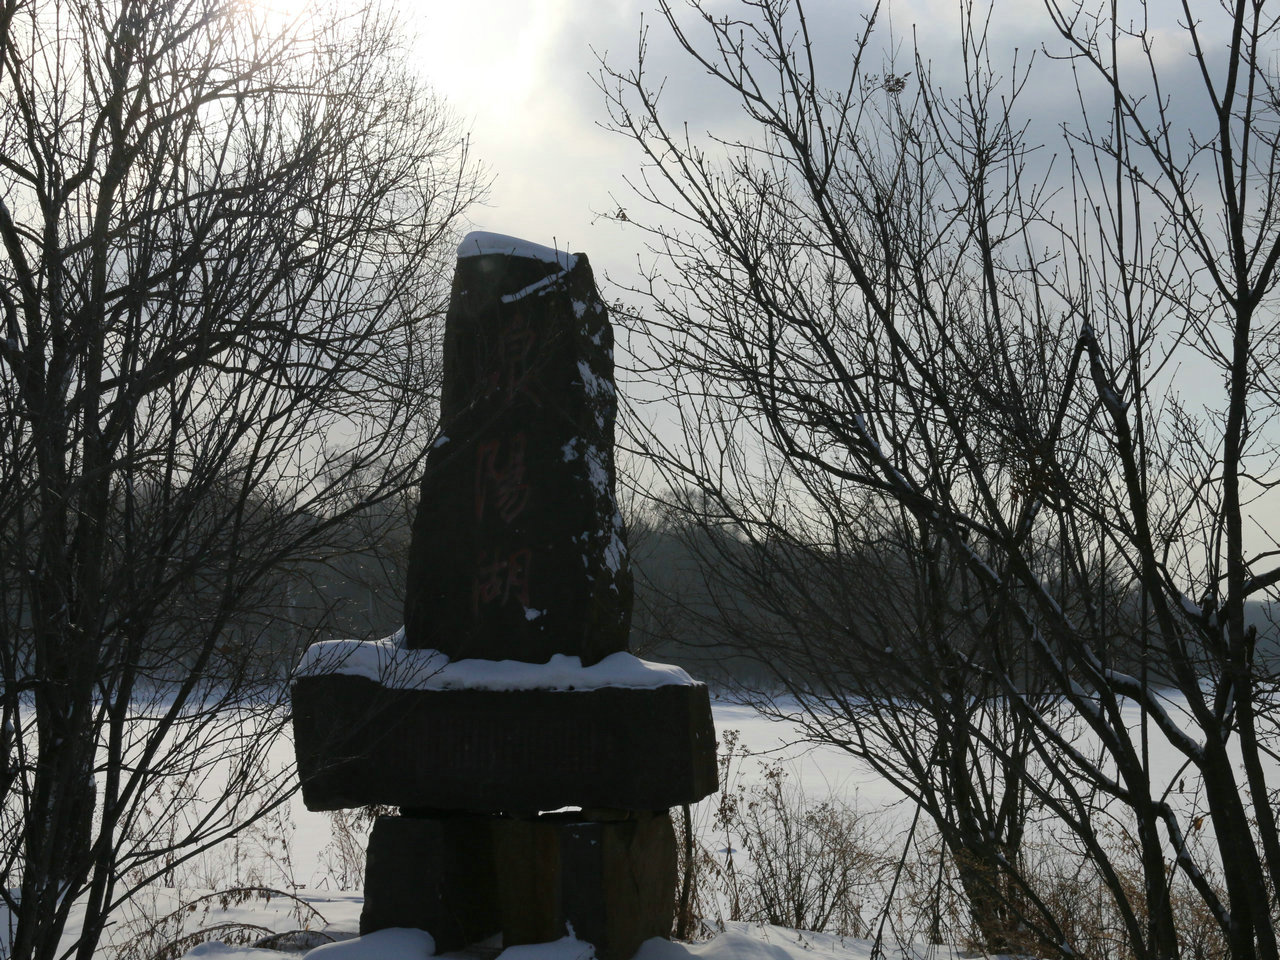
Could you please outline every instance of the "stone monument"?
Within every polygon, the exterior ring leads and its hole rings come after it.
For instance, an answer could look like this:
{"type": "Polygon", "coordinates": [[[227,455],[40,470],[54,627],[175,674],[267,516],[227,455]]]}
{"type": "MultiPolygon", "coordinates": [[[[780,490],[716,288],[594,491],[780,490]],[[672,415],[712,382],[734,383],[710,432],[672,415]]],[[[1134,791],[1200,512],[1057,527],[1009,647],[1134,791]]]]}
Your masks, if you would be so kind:
{"type": "Polygon", "coordinates": [[[440,436],[429,453],[413,532],[402,634],[381,642],[324,642],[309,649],[293,689],[295,740],[304,801],[313,811],[383,803],[400,808],[400,815],[379,817],[370,839],[361,933],[392,926],[421,926],[447,951],[501,933],[505,945],[559,939],[570,925],[580,939],[594,943],[599,960],[629,960],[643,939],[670,933],[677,857],[668,808],[700,799],[717,789],[714,738],[707,689],[676,668],[642,662],[627,653],[632,595],[624,529],[614,494],[613,435],[616,408],[611,331],[587,258],[492,234],[472,233],[461,243],[446,324],[440,436]]]}

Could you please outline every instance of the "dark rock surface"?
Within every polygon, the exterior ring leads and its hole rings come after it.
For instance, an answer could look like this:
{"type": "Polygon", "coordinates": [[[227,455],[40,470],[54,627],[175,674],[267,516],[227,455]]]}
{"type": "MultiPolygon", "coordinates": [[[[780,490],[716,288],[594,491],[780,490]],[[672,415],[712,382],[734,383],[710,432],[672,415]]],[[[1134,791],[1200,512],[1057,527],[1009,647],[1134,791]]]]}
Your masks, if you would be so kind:
{"type": "Polygon", "coordinates": [[[458,259],[445,335],[442,436],[428,456],[410,552],[405,605],[406,645],[438,649],[451,657],[544,662],[557,653],[580,656],[586,666],[627,647],[633,596],[622,520],[616,504],[613,454],[616,405],[610,324],[585,254],[561,254],[557,263],[531,256],[488,253],[458,259]]]}
{"type": "Polygon", "coordinates": [[[579,813],[558,813],[525,818],[450,816],[384,816],[377,818],[370,840],[360,934],[397,926],[424,928],[434,935],[438,952],[453,950],[500,933],[505,946],[553,941],[563,937],[570,925],[578,939],[593,944],[597,960],[629,960],[647,938],[669,935],[673,918],[677,860],[675,835],[666,811],[600,819],[579,813]]]}
{"type": "Polygon", "coordinates": [[[487,817],[460,816],[429,818],[381,816],[376,819],[369,839],[360,935],[391,927],[413,927],[431,932],[438,952],[458,949],[502,931],[502,924],[497,885],[497,862],[493,852],[492,821],[487,817]]]}
{"type": "Polygon", "coordinates": [[[669,815],[664,811],[607,822],[582,821],[570,815],[549,815],[529,820],[494,820],[494,848],[504,868],[498,874],[504,945],[545,942],[561,938],[570,924],[577,938],[594,945],[598,960],[629,960],[647,938],[669,936],[672,927],[677,867],[676,841],[669,815]]]}
{"type": "Polygon", "coordinates": [[[376,803],[405,807],[485,813],[528,814],[570,806],[654,811],[696,801],[716,790],[715,736],[707,688],[702,684],[633,688],[611,687],[580,691],[401,690],[389,689],[365,677],[333,674],[298,678],[293,687],[295,745],[304,801],[310,810],[342,809],[376,803]]]}

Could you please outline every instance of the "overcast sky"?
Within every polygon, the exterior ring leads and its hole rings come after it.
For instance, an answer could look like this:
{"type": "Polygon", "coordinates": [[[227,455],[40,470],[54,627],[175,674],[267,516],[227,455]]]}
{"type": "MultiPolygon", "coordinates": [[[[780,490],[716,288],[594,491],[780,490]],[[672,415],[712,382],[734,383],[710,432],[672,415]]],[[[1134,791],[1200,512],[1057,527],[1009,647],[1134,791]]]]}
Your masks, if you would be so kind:
{"type": "MultiPolygon", "coordinates": [[[[474,211],[475,227],[587,252],[598,271],[628,269],[641,245],[640,237],[597,215],[631,201],[621,176],[636,169],[639,157],[627,141],[600,128],[607,115],[603,96],[593,83],[599,53],[620,69],[634,65],[642,16],[649,25],[652,76],[671,78],[663,98],[669,110],[700,132],[734,120],[735,111],[706,96],[698,75],[657,20],[655,0],[407,0],[422,73],[471,128],[474,152],[495,176],[489,207],[474,211]]],[[[884,48],[896,47],[909,70],[913,38],[925,48],[938,78],[958,66],[960,0],[885,0],[875,33],[884,48]]],[[[806,6],[835,81],[872,6],[868,0],[808,0],[806,6]]],[[[1040,4],[1021,0],[997,0],[991,28],[994,55],[1022,59],[1053,39],[1040,4]]],[[[1043,61],[1039,81],[1024,99],[1047,129],[1076,106],[1068,77],[1043,61]]],[[[1177,3],[1161,0],[1151,5],[1166,21],[1158,32],[1169,39],[1158,52],[1163,60],[1190,68],[1174,21],[1177,3]]],[[[710,0],[712,9],[734,10],[736,0],[710,0]]],[[[1165,77],[1171,90],[1178,70],[1165,77]]]]}
{"type": "MultiPolygon", "coordinates": [[[[737,118],[731,104],[709,97],[698,71],[676,47],[664,24],[658,23],[657,0],[486,0],[472,3],[430,0],[416,4],[412,24],[419,36],[420,66],[427,80],[470,125],[475,153],[496,177],[489,207],[473,212],[476,227],[587,252],[598,272],[628,269],[642,245],[639,236],[598,215],[632,202],[622,177],[637,170],[639,156],[632,143],[601,128],[607,120],[606,100],[594,82],[602,55],[619,70],[634,66],[642,21],[649,26],[649,69],[654,79],[669,78],[663,102],[671,113],[702,131],[722,128],[737,118]]],[[[823,22],[830,51],[846,55],[872,5],[862,0],[809,0],[805,7],[823,22]]],[[[957,21],[957,0],[894,0],[888,15],[882,15],[879,33],[909,40],[912,22],[922,15],[941,36],[940,24],[957,21]]],[[[737,0],[712,0],[712,9],[733,9],[737,0]]]]}
{"type": "Polygon", "coordinates": [[[427,79],[471,128],[473,152],[494,175],[490,206],[472,211],[475,227],[587,252],[597,267],[626,260],[618,227],[600,220],[593,225],[593,212],[607,209],[629,155],[625,142],[595,126],[604,116],[603,102],[591,80],[596,65],[590,44],[605,47],[638,31],[640,0],[487,0],[476,2],[426,2],[413,25],[420,35],[421,68],[427,79]]]}

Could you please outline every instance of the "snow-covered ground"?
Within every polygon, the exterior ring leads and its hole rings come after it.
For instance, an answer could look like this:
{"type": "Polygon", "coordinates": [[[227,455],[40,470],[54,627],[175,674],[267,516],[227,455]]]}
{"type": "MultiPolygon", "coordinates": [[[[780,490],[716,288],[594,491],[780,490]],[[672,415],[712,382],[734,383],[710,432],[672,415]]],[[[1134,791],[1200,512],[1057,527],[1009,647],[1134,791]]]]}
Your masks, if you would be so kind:
{"type": "MultiPolygon", "coordinates": [[[[728,923],[725,929],[711,940],[695,943],[678,943],[655,938],[644,943],[633,960],[828,960],[871,960],[874,942],[827,934],[796,931],[764,924],[728,923]]],[[[313,960],[414,960],[432,956],[433,944],[429,935],[411,930],[385,930],[363,938],[317,947],[305,955],[313,960]]],[[[593,946],[568,936],[550,943],[510,947],[496,954],[497,960],[592,960],[595,955],[593,946]]],[[[279,960],[281,954],[269,950],[231,947],[218,943],[204,943],[185,956],[205,960],[279,960]]],[[[920,952],[895,946],[883,952],[884,960],[927,958],[934,960],[952,960],[956,951],[937,947],[921,947],[920,952]]],[[[479,960],[496,956],[490,952],[455,952],[438,955],[447,960],[479,960]]]]}
{"type": "MultiPolygon", "coordinates": [[[[363,841],[369,825],[349,813],[311,813],[296,796],[290,806],[227,846],[190,863],[171,888],[155,888],[121,912],[98,955],[102,960],[182,956],[212,960],[279,957],[280,952],[247,946],[273,934],[287,934],[277,944],[320,960],[398,959],[431,956],[431,939],[420,932],[391,932],[356,940],[361,902],[358,875],[363,866],[363,841]],[[237,886],[246,892],[231,898],[205,893],[237,886]],[[228,942],[199,942],[209,936],[228,942]]],[[[719,737],[736,730],[739,751],[750,755],[736,764],[737,783],[760,783],[767,764],[779,763],[794,786],[813,799],[835,797],[873,819],[885,843],[912,814],[897,792],[856,759],[832,747],[804,744],[795,725],[763,718],[750,707],[715,698],[713,712],[719,737]]],[[[729,960],[816,958],[866,960],[873,953],[870,941],[724,921],[715,925],[714,937],[692,945],[649,941],[635,960],[729,960]]],[[[591,947],[568,937],[550,944],[444,955],[464,960],[587,960],[591,947]]],[[[714,796],[694,816],[707,844],[718,856],[734,857],[733,845],[714,835],[714,796]]],[[[881,957],[898,960],[911,952],[899,943],[886,941],[881,957]]],[[[291,744],[282,739],[271,762],[287,766],[291,760],[291,744]]],[[[922,955],[948,958],[952,950],[921,946],[922,955]]],[[[1176,776],[1176,759],[1170,747],[1167,765],[1169,776],[1176,776]]]]}

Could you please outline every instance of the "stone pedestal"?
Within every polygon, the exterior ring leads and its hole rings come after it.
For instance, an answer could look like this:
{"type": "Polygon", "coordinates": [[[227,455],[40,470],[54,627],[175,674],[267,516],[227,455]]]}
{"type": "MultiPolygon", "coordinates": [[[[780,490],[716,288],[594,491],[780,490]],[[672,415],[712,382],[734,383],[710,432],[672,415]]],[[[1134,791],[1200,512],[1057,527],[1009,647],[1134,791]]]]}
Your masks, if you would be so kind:
{"type": "Polygon", "coordinates": [[[295,745],[304,803],[314,811],[378,804],[476,813],[535,814],[568,806],[660,811],[700,799],[716,790],[715,735],[705,684],[585,690],[409,690],[389,688],[362,676],[332,674],[298,678],[292,692],[295,745]]]}
{"type": "Polygon", "coordinates": [[[647,938],[669,936],[673,919],[676,873],[676,846],[670,816],[663,813],[637,813],[612,821],[585,821],[573,815],[547,815],[535,819],[501,820],[494,823],[495,848],[501,864],[498,885],[503,921],[504,943],[531,943],[559,939],[570,925],[578,939],[594,944],[598,960],[629,960],[647,938]]]}
{"type": "Polygon", "coordinates": [[[676,871],[675,837],[668,813],[618,811],[609,819],[577,813],[546,814],[530,818],[474,817],[379,817],[370,839],[361,934],[393,926],[419,927],[433,933],[439,952],[456,949],[502,932],[504,945],[556,941],[572,929],[577,938],[595,945],[597,960],[630,960],[645,939],[668,936],[673,919],[676,871]]]}
{"type": "Polygon", "coordinates": [[[399,805],[404,816],[379,818],[370,840],[362,934],[397,925],[428,929],[443,951],[478,941],[501,929],[505,945],[555,940],[565,935],[567,921],[580,939],[595,944],[598,960],[629,960],[643,940],[670,933],[676,875],[676,847],[667,808],[701,799],[717,789],[714,730],[706,685],[688,682],[644,688],[612,687],[584,690],[395,689],[359,675],[325,674],[298,678],[293,687],[295,745],[305,804],[314,811],[374,804],[399,805]],[[545,814],[569,806],[586,807],[586,812],[545,814]]]}
{"type": "Polygon", "coordinates": [[[498,861],[493,852],[492,820],[486,817],[459,816],[427,818],[395,816],[378,816],[369,840],[360,930],[362,934],[391,927],[419,928],[431,933],[441,953],[484,940],[502,930],[502,915],[498,898],[497,875],[498,861]]]}

